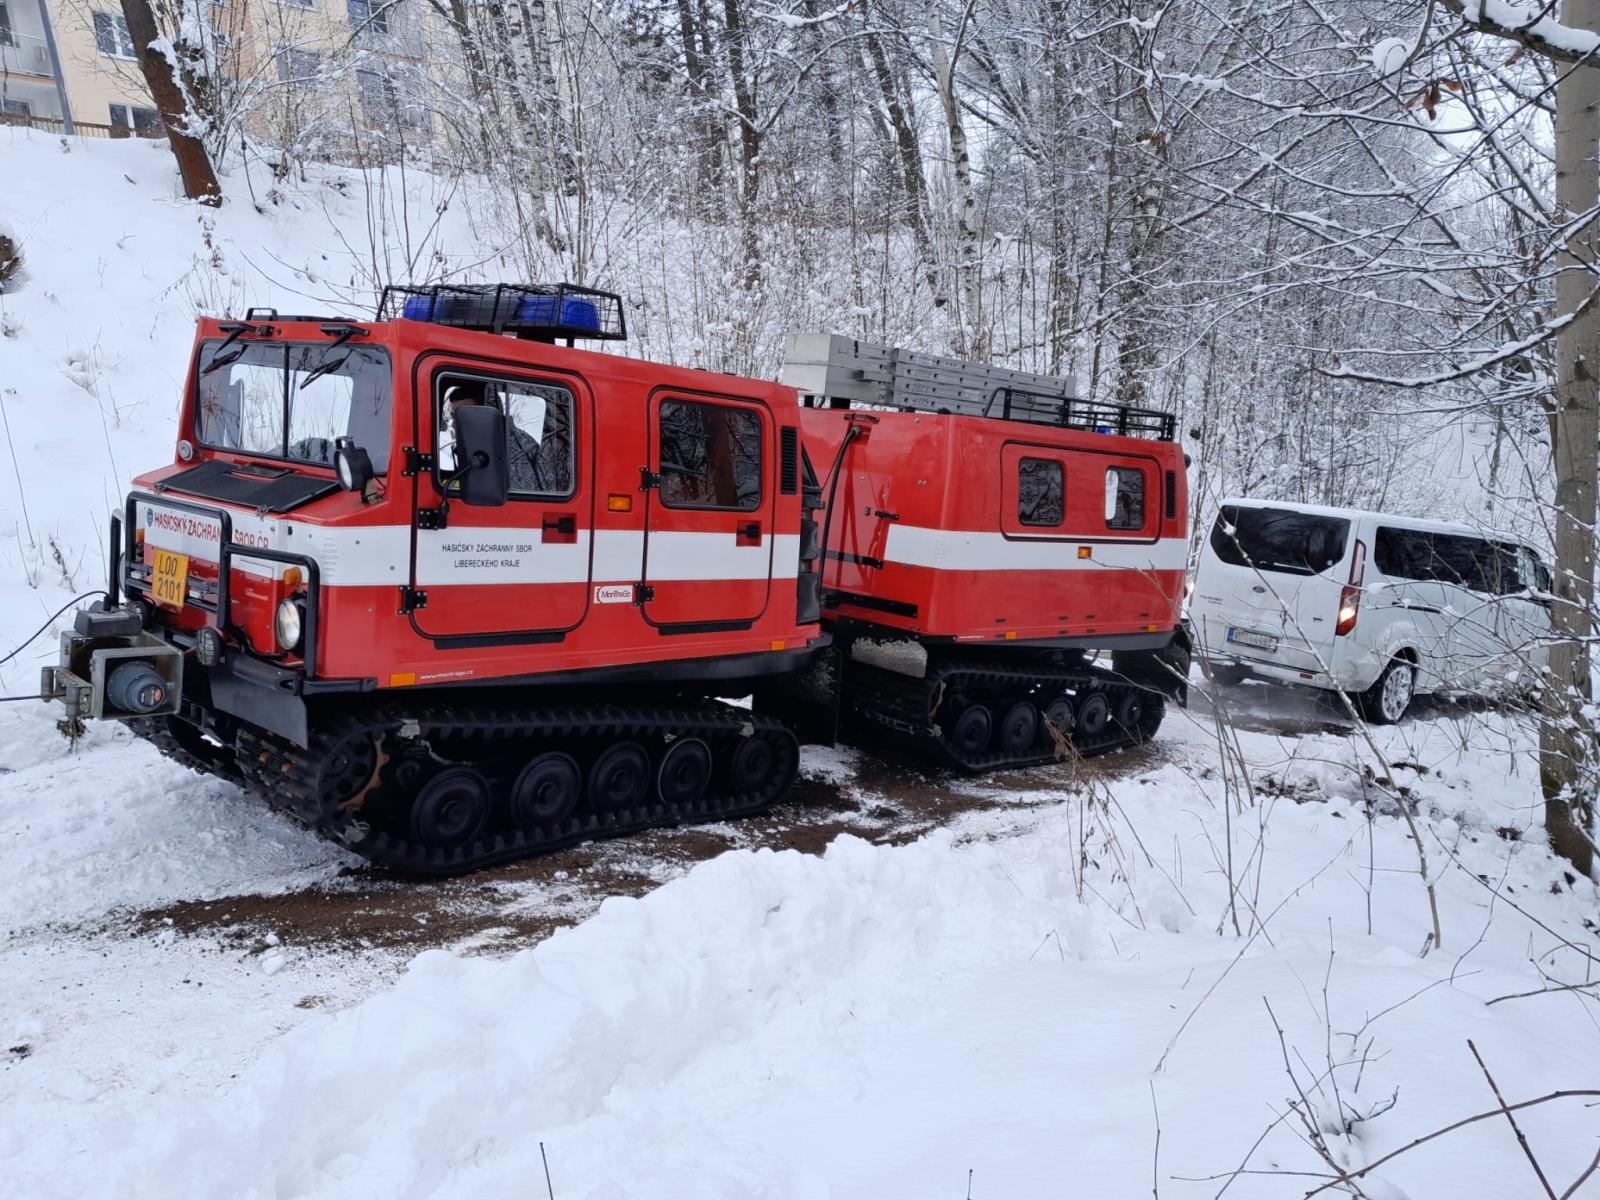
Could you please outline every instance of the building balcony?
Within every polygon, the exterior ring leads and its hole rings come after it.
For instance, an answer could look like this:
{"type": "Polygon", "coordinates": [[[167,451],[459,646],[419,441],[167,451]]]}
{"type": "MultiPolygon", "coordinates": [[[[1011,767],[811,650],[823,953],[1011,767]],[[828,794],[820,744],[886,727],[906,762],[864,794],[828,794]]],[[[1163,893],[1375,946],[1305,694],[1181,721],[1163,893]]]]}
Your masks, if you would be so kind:
{"type": "Polygon", "coordinates": [[[392,19],[382,27],[376,23],[367,23],[354,28],[354,44],[358,49],[383,55],[419,59],[423,56],[423,41],[420,30],[410,28],[392,19]]]}
{"type": "Polygon", "coordinates": [[[0,37],[0,76],[20,75],[37,77],[49,80],[54,78],[46,43],[42,37],[10,31],[0,37]]]}

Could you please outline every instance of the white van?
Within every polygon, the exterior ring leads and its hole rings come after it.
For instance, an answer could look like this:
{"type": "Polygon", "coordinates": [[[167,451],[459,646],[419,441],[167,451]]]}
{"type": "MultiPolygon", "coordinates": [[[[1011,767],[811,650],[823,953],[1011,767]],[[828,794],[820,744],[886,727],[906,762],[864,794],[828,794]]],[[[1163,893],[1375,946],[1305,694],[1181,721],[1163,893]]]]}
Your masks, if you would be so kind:
{"type": "Polygon", "coordinates": [[[1549,620],[1550,573],[1533,550],[1515,539],[1495,536],[1464,526],[1361,511],[1244,499],[1225,500],[1199,559],[1190,606],[1195,648],[1224,683],[1250,677],[1349,692],[1370,720],[1386,724],[1400,719],[1415,694],[1442,691],[1492,692],[1534,685],[1543,666],[1549,620]]]}

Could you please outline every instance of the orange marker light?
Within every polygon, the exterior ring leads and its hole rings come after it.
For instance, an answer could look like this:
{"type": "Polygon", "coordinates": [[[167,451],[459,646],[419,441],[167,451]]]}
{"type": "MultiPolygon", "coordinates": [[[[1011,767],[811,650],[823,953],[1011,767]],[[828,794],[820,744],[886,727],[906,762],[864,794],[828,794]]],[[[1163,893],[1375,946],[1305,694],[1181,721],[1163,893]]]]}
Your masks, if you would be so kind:
{"type": "Polygon", "coordinates": [[[303,575],[299,567],[289,567],[283,574],[283,583],[286,590],[292,591],[298,588],[303,580],[303,575]]]}
{"type": "Polygon", "coordinates": [[[777,639],[770,642],[770,650],[775,651],[780,651],[785,649],[786,643],[784,639],[777,639]]]}
{"type": "Polygon", "coordinates": [[[1077,550],[1077,556],[1079,560],[1092,558],[1092,547],[1088,546],[1079,546],[1077,550]]]}
{"type": "Polygon", "coordinates": [[[633,499],[630,494],[609,494],[607,506],[609,512],[632,512],[633,499]]]}
{"type": "Polygon", "coordinates": [[[402,687],[415,685],[416,679],[415,673],[408,672],[406,673],[397,673],[389,675],[389,686],[394,687],[402,687]]]}
{"type": "Polygon", "coordinates": [[[1015,640],[1018,636],[1016,630],[1007,630],[1003,635],[1005,640],[1015,640]]]}

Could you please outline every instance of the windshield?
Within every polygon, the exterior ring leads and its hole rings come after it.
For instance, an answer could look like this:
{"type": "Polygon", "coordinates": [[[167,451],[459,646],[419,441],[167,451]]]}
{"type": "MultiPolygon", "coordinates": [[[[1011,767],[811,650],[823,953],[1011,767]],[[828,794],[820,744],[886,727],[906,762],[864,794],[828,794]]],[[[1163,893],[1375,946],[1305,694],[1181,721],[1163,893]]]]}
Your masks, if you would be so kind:
{"type": "Polygon", "coordinates": [[[386,471],[390,430],[390,375],[387,352],[370,346],[333,345],[331,341],[307,344],[236,342],[221,354],[222,364],[208,371],[223,341],[202,343],[195,423],[195,438],[206,447],[322,465],[332,465],[336,438],[348,436],[369,455],[376,474],[386,471]]]}
{"type": "Polygon", "coordinates": [[[1344,558],[1349,520],[1282,509],[1224,505],[1209,538],[1212,549],[1224,563],[1289,574],[1317,575],[1338,563],[1344,558]]]}

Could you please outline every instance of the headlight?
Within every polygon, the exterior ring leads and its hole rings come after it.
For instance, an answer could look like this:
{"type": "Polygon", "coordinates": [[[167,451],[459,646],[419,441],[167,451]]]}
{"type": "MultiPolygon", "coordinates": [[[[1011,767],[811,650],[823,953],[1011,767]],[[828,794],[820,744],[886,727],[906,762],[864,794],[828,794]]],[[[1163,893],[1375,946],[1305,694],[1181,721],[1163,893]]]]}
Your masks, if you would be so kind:
{"type": "Polygon", "coordinates": [[[275,616],[274,629],[277,640],[281,648],[292,651],[299,648],[303,632],[303,611],[299,600],[287,599],[279,604],[275,616]]]}
{"type": "Polygon", "coordinates": [[[337,438],[335,445],[334,461],[336,476],[341,487],[347,491],[362,492],[374,474],[370,458],[366,451],[356,446],[349,436],[337,438]]]}

